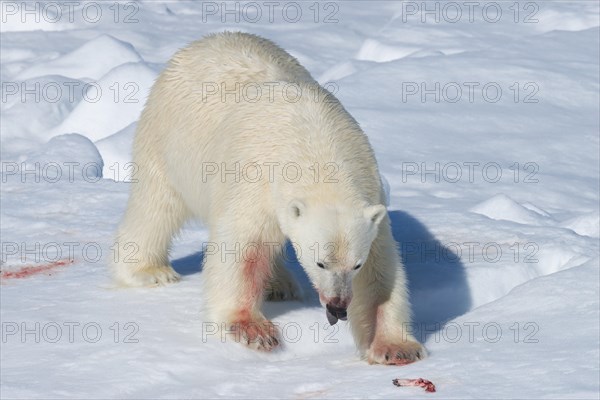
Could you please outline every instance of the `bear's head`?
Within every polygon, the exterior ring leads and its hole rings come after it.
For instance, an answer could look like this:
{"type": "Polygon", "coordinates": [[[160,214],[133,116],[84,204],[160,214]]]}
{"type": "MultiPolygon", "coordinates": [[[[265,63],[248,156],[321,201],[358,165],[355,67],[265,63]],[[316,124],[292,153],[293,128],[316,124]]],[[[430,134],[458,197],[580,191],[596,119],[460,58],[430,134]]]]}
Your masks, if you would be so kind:
{"type": "Polygon", "coordinates": [[[280,219],[280,225],[284,234],[289,238],[296,252],[297,257],[317,291],[322,305],[326,307],[328,320],[333,325],[339,319],[346,320],[347,316],[346,310],[352,299],[352,282],[366,262],[373,241],[377,235],[379,225],[387,213],[385,205],[367,205],[356,207],[343,207],[331,204],[313,204],[296,199],[290,202],[280,219]]]}

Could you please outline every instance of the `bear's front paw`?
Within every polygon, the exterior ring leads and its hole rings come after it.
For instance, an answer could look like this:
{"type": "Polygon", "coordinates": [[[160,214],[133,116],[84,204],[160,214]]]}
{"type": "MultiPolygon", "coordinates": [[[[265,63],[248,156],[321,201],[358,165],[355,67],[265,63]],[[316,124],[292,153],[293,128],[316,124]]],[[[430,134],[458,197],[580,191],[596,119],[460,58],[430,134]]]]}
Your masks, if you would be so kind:
{"type": "Polygon", "coordinates": [[[116,271],[116,280],[123,285],[127,286],[138,287],[158,286],[176,282],[180,279],[180,275],[170,266],[151,266],[140,269],[132,270],[125,270],[121,269],[116,271]]]}
{"type": "Polygon", "coordinates": [[[277,328],[268,319],[263,321],[241,321],[231,324],[231,329],[235,334],[236,341],[240,342],[251,348],[262,351],[270,351],[277,347],[279,343],[277,328]]]}
{"type": "Polygon", "coordinates": [[[424,348],[420,343],[408,339],[407,341],[394,343],[377,342],[377,341],[372,344],[367,353],[368,361],[371,364],[404,365],[420,360],[426,357],[426,352],[424,348]]]}

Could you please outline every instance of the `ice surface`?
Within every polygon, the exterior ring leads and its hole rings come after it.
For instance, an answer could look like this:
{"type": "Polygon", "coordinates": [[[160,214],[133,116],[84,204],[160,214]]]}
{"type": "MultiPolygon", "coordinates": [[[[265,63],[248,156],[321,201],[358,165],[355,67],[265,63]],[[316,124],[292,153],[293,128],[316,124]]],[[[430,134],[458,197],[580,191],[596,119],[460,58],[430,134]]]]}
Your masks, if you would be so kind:
{"type": "Polygon", "coordinates": [[[273,22],[265,5],[258,23],[249,5],[238,17],[211,11],[212,2],[153,1],[102,4],[102,19],[90,22],[93,4],[76,2],[72,22],[64,7],[60,19],[55,6],[38,7],[44,15],[22,14],[20,2],[3,2],[0,117],[2,172],[0,231],[2,238],[0,397],[11,398],[409,398],[433,396],[417,388],[393,387],[392,378],[424,378],[433,382],[441,398],[599,398],[599,241],[600,234],[599,91],[599,3],[594,1],[512,2],[491,4],[485,17],[478,5],[471,21],[465,5],[459,22],[451,22],[450,6],[433,2],[322,2],[317,16],[311,3],[301,3],[302,19],[294,24],[281,14],[284,3],[274,10],[273,22]],[[271,354],[258,354],[208,333],[202,293],[202,244],[209,239],[205,227],[190,222],[172,244],[171,262],[184,278],[177,285],[148,289],[115,289],[105,265],[114,255],[113,234],[124,210],[132,178],[131,145],[139,115],[154,78],[175,51],[203,35],[228,29],[257,33],[275,41],[299,59],[321,83],[328,85],[362,126],[374,148],[385,186],[394,236],[399,241],[411,291],[415,333],[431,353],[426,360],[403,367],[371,366],[358,358],[346,321],[330,327],[305,274],[295,261],[288,265],[305,293],[304,301],[265,304],[265,312],[284,332],[283,348],[271,354]],[[502,19],[492,23],[494,4],[502,4],[502,19]],[[435,10],[436,4],[441,13],[427,16],[420,7],[435,10]],[[96,85],[103,93],[92,102],[96,85]],[[493,98],[495,88],[501,88],[501,97],[493,98]],[[72,256],[73,263],[57,263],[72,256]]]}

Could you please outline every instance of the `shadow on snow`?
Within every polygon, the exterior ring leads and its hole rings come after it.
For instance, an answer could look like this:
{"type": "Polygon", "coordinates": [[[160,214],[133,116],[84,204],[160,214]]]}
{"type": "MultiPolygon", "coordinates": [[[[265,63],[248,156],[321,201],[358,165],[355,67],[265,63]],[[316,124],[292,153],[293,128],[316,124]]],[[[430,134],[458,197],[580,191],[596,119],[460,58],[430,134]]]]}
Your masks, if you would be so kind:
{"type": "MultiPolygon", "coordinates": [[[[413,314],[413,328],[418,339],[424,341],[442,328],[445,322],[467,312],[471,306],[471,299],[464,266],[458,255],[435,238],[421,222],[404,211],[389,211],[393,235],[399,245],[408,280],[413,314]]],[[[304,307],[320,307],[318,297],[307,276],[295,257],[292,246],[288,243],[286,247],[286,262],[303,292],[303,302],[269,302],[264,305],[265,314],[272,318],[290,311],[304,307]]],[[[175,260],[171,263],[175,270],[183,276],[195,274],[201,272],[204,253],[198,252],[175,260]]]]}

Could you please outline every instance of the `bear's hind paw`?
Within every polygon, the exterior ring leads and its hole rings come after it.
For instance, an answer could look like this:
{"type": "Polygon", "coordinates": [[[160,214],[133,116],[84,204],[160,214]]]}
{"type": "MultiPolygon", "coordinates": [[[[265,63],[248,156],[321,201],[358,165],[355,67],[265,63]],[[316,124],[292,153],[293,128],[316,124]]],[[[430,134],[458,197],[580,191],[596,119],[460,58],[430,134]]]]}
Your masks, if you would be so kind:
{"type": "Polygon", "coordinates": [[[118,282],[125,286],[138,287],[147,287],[160,286],[176,282],[180,280],[180,275],[170,266],[151,266],[124,273],[117,271],[116,278],[118,282]]]}
{"type": "Polygon", "coordinates": [[[302,296],[300,289],[295,280],[288,270],[284,266],[276,265],[274,269],[274,275],[267,283],[265,287],[265,299],[268,301],[278,301],[301,300],[302,296]]]}
{"type": "Polygon", "coordinates": [[[267,284],[266,290],[266,301],[279,301],[300,300],[301,297],[295,283],[292,281],[272,281],[267,284]]]}

